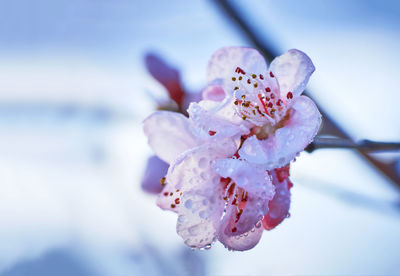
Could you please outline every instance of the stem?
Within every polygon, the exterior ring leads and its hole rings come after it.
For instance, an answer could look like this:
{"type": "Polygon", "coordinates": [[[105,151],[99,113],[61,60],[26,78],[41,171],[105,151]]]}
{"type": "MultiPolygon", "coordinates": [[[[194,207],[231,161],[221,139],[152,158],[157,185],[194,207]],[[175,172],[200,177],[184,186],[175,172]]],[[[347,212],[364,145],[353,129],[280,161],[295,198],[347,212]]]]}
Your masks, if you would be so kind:
{"type": "Polygon", "coordinates": [[[350,148],[362,150],[367,151],[393,151],[400,150],[400,143],[390,142],[379,142],[368,140],[363,140],[356,142],[354,142],[348,139],[334,138],[316,137],[314,140],[305,150],[310,153],[317,149],[330,148],[350,148]]]}

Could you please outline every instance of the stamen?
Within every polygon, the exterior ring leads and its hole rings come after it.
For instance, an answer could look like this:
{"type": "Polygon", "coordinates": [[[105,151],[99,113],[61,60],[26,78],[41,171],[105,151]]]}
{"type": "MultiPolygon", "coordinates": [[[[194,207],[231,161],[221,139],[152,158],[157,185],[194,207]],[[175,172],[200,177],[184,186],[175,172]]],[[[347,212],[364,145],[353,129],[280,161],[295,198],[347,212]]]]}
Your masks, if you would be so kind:
{"type": "Polygon", "coordinates": [[[273,78],[274,78],[274,74],[270,71],[270,77],[273,78]]]}
{"type": "Polygon", "coordinates": [[[292,99],[293,97],[292,91],[291,93],[290,90],[287,94],[287,99],[292,99]]]}
{"type": "Polygon", "coordinates": [[[160,182],[161,186],[165,186],[166,185],[165,180],[166,182],[166,177],[164,177],[160,179],[160,182]]]}

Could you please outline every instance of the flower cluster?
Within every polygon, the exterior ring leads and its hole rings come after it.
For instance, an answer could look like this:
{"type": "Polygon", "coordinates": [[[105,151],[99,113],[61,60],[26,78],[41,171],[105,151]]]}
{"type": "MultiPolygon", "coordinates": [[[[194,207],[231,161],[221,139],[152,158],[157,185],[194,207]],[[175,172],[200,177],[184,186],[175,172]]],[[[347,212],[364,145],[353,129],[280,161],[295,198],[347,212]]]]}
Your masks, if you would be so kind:
{"type": "Polygon", "coordinates": [[[178,213],[177,231],[187,245],[193,248],[209,248],[217,238],[228,249],[241,251],[253,248],[259,241],[264,230],[271,230],[280,223],[289,215],[291,182],[289,178],[289,163],[312,141],[318,130],[321,122],[321,116],[316,106],[310,98],[301,95],[314,68],[308,56],[297,50],[290,50],[273,61],[268,69],[264,59],[256,50],[249,48],[229,47],[218,50],[212,57],[209,63],[207,74],[209,85],[203,92],[203,100],[189,104],[188,117],[182,114],[168,111],[158,111],[147,118],[144,122],[144,131],[151,146],[159,158],[169,164],[168,173],[161,181],[163,188],[156,203],[163,209],[178,213]]]}

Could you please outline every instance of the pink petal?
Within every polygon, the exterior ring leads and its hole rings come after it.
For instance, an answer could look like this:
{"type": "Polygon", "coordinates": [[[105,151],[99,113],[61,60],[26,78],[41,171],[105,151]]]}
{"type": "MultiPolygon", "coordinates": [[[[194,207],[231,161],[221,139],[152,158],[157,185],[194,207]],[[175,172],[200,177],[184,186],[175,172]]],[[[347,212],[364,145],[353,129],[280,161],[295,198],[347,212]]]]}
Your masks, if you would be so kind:
{"type": "Polygon", "coordinates": [[[284,219],[288,217],[289,213],[290,203],[290,188],[293,186],[288,177],[289,175],[289,166],[277,169],[271,172],[273,184],[275,187],[275,193],[274,198],[270,201],[268,206],[269,210],[262,221],[263,225],[266,230],[271,230],[281,223],[284,219]],[[286,171],[286,176],[282,176],[286,171]]]}
{"type": "Polygon", "coordinates": [[[274,59],[270,65],[270,69],[278,80],[282,97],[285,98],[288,92],[292,92],[293,95],[296,96],[300,95],[304,90],[312,73],[314,72],[315,68],[310,58],[304,53],[300,51],[295,49],[291,49],[282,55],[274,59]]]}
{"type": "Polygon", "coordinates": [[[321,116],[314,102],[306,96],[300,96],[293,99],[290,112],[291,112],[290,118],[283,127],[278,129],[265,140],[259,140],[254,136],[250,137],[243,143],[242,147],[239,151],[240,156],[250,162],[262,165],[265,169],[270,170],[284,166],[294,159],[297,153],[303,151],[306,146],[311,143],[318,131],[321,123],[321,116]]]}
{"type": "Polygon", "coordinates": [[[180,81],[180,76],[178,70],[169,66],[162,58],[154,54],[146,54],[145,60],[147,69],[151,75],[165,87],[168,91],[171,99],[173,99],[180,107],[185,93],[181,86],[180,81]]]}
{"type": "Polygon", "coordinates": [[[269,175],[265,170],[249,163],[243,160],[228,158],[230,159],[220,159],[215,161],[212,167],[219,175],[225,178],[231,178],[236,185],[241,188],[235,193],[239,196],[236,198],[232,197],[228,203],[228,210],[221,224],[221,228],[225,235],[239,235],[250,231],[258,221],[262,220],[263,216],[268,212],[268,202],[274,197],[274,189],[269,175]],[[238,208],[234,205],[237,201],[239,203],[238,208]]]}
{"type": "Polygon", "coordinates": [[[206,100],[216,101],[218,102],[222,101],[225,97],[225,92],[221,86],[217,85],[209,85],[203,90],[202,95],[203,99],[206,100]]]}
{"type": "Polygon", "coordinates": [[[144,120],[144,132],[148,139],[149,144],[159,158],[168,163],[170,163],[181,153],[195,146],[195,137],[191,132],[191,127],[188,119],[183,115],[175,112],[163,111],[159,111],[154,113],[144,120]]]}
{"type": "Polygon", "coordinates": [[[215,240],[217,231],[224,208],[225,203],[222,199],[224,189],[220,182],[220,176],[211,169],[211,162],[218,158],[222,158],[233,155],[236,150],[236,145],[229,139],[218,143],[206,144],[193,149],[182,154],[171,166],[167,175],[167,185],[172,185],[182,193],[178,215],[177,232],[184,240],[187,245],[193,248],[202,248],[209,245],[215,240]]]}
{"type": "Polygon", "coordinates": [[[258,223],[254,228],[247,232],[241,235],[233,236],[226,235],[222,232],[218,232],[218,239],[224,246],[230,250],[243,251],[251,249],[256,245],[258,244],[259,240],[260,240],[264,230],[262,226],[261,228],[261,223],[258,223]]]}
{"type": "Polygon", "coordinates": [[[236,135],[240,135],[249,133],[249,128],[245,127],[239,120],[242,120],[236,116],[231,106],[226,105],[225,109],[219,107],[223,107],[222,104],[214,101],[204,100],[197,103],[191,103],[188,110],[190,120],[198,131],[196,134],[204,138],[216,138],[216,139],[228,137],[233,137],[236,135]]]}
{"type": "Polygon", "coordinates": [[[207,72],[207,77],[209,82],[217,80],[221,80],[225,91],[228,95],[233,93],[234,84],[231,78],[236,75],[235,72],[236,68],[239,67],[249,74],[266,74],[267,70],[267,65],[262,55],[256,49],[241,47],[226,47],[218,50],[213,54],[209,62],[207,72]]]}
{"type": "Polygon", "coordinates": [[[146,191],[147,192],[156,194],[160,193],[163,188],[163,187],[160,182],[161,178],[163,178],[167,173],[167,172],[169,165],[160,159],[156,156],[153,156],[148,159],[144,175],[143,176],[141,185],[142,189],[146,191]]]}

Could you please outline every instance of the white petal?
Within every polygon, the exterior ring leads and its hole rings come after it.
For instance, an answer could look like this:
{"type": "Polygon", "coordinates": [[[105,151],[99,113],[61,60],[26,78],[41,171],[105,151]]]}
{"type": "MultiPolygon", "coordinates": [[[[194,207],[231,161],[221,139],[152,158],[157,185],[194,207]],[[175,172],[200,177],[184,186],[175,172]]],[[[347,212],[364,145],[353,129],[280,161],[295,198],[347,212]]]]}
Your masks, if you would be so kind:
{"type": "Polygon", "coordinates": [[[225,203],[222,199],[223,195],[223,187],[220,183],[220,176],[211,169],[211,162],[216,159],[231,156],[236,152],[236,146],[231,140],[227,140],[211,144],[206,144],[186,152],[180,156],[174,164],[172,164],[167,175],[167,183],[173,185],[175,189],[179,189],[182,194],[178,215],[177,232],[184,240],[187,245],[193,248],[202,248],[210,244],[215,240],[220,221],[224,208],[225,203]]]}
{"type": "Polygon", "coordinates": [[[144,120],[144,132],[148,139],[149,144],[152,148],[158,157],[168,163],[170,163],[181,153],[195,146],[196,138],[192,133],[189,121],[184,115],[175,112],[163,111],[159,111],[154,113],[144,120]]]}
{"type": "Polygon", "coordinates": [[[299,96],[292,101],[290,118],[284,127],[280,128],[273,134],[264,140],[259,140],[254,136],[250,137],[243,143],[242,147],[239,151],[240,156],[250,162],[257,164],[262,164],[265,169],[270,170],[284,166],[295,158],[296,154],[304,150],[307,145],[311,143],[318,131],[321,123],[321,115],[313,101],[307,97],[303,96],[299,96]]]}
{"type": "Polygon", "coordinates": [[[189,117],[191,121],[196,128],[196,133],[199,137],[206,138],[213,138],[218,139],[228,137],[233,137],[236,135],[240,135],[249,133],[249,128],[239,122],[239,117],[235,115],[235,111],[231,106],[221,103],[213,101],[204,100],[198,103],[191,103],[188,109],[189,117]],[[209,135],[211,131],[212,135],[209,135]]]}
{"type": "Polygon", "coordinates": [[[267,70],[267,65],[262,55],[256,49],[241,47],[226,47],[218,50],[212,56],[208,65],[207,74],[208,81],[211,82],[217,80],[221,80],[226,93],[229,95],[233,93],[234,84],[232,78],[235,74],[236,67],[239,67],[249,74],[266,74],[267,70]]]}
{"type": "MultiPolygon", "coordinates": [[[[268,212],[268,202],[274,197],[274,188],[272,184],[271,179],[267,171],[255,165],[242,160],[229,158],[230,159],[220,159],[215,161],[212,166],[215,171],[224,178],[228,177],[241,188],[249,194],[243,211],[238,221],[234,221],[231,217],[236,215],[236,212],[230,213],[228,211],[224,218],[224,234],[239,235],[249,231],[253,228],[258,221],[262,220],[263,216],[268,212]],[[232,232],[232,227],[236,227],[236,231],[232,232]]],[[[229,206],[232,207],[236,210],[236,206],[229,206]]]]}
{"type": "Polygon", "coordinates": [[[257,245],[263,233],[264,229],[263,227],[254,227],[253,229],[241,235],[235,236],[231,236],[227,235],[222,232],[219,232],[218,236],[218,240],[227,248],[230,250],[241,251],[243,251],[251,249],[256,245],[257,245]]]}
{"type": "Polygon", "coordinates": [[[161,178],[162,178],[166,175],[169,165],[160,159],[156,156],[153,156],[148,159],[144,175],[143,176],[141,185],[142,189],[146,191],[147,192],[156,194],[160,193],[163,187],[162,186],[160,182],[161,178]]]}
{"type": "Polygon", "coordinates": [[[312,73],[314,72],[315,68],[310,58],[304,53],[300,51],[295,49],[291,49],[282,55],[274,59],[270,65],[270,69],[278,80],[282,97],[285,98],[288,92],[292,92],[294,96],[300,95],[304,90],[312,73]]]}

